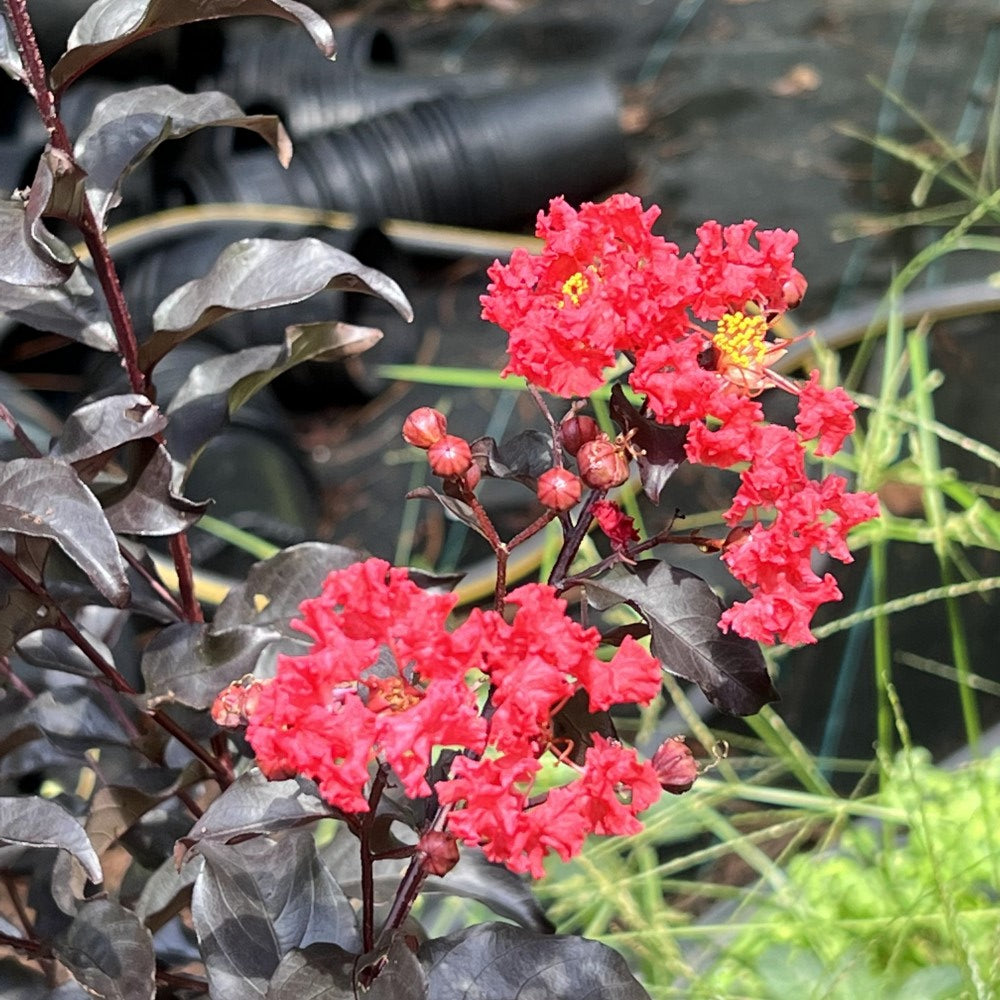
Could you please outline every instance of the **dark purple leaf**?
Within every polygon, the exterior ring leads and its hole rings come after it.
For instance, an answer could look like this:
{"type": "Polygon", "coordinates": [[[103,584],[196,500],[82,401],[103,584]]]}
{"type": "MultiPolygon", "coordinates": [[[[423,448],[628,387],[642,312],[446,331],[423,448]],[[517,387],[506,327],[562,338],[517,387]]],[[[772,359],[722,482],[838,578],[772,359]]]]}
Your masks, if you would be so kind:
{"type": "Polygon", "coordinates": [[[358,995],[355,983],[354,972],[359,956],[333,945],[316,943],[302,949],[294,949],[284,955],[270,980],[266,994],[266,1000],[355,1000],[358,995]]]}
{"type": "Polygon", "coordinates": [[[60,985],[53,987],[47,974],[32,968],[13,958],[5,958],[0,961],[0,981],[4,987],[4,1000],[90,1000],[92,994],[87,994],[79,984],[72,980],[68,980],[60,985]]]}
{"type": "Polygon", "coordinates": [[[59,218],[79,225],[84,215],[83,173],[70,155],[50,144],[45,148],[38,161],[35,174],[28,192],[25,214],[29,236],[41,250],[50,256],[54,264],[63,268],[67,278],[77,263],[76,255],[60,241],[53,238],[42,220],[47,217],[59,218]]]}
{"type": "Polygon", "coordinates": [[[473,509],[462,500],[439,493],[430,487],[424,486],[410,491],[406,495],[406,499],[429,499],[436,500],[445,510],[459,521],[485,538],[487,537],[473,509]]]}
{"type": "Polygon", "coordinates": [[[57,441],[53,445],[49,456],[68,464],[94,457],[117,448],[129,441],[150,437],[161,432],[167,426],[167,418],[146,396],[129,393],[103,398],[80,406],[70,414],[57,441]]]}
{"type": "Polygon", "coordinates": [[[0,13],[0,67],[12,80],[23,80],[25,76],[23,67],[18,49],[4,11],[4,13],[0,13]]]}
{"type": "Polygon", "coordinates": [[[70,466],[51,458],[21,458],[0,465],[0,531],[53,539],[73,562],[84,572],[101,594],[115,606],[124,607],[129,597],[124,563],[115,536],[96,498],[70,466]]]}
{"type": "Polygon", "coordinates": [[[632,432],[630,440],[636,451],[640,478],[644,491],[653,503],[658,503],[663,488],[676,469],[687,458],[684,446],[687,435],[687,427],[664,426],[641,414],[627,399],[620,385],[615,385],[612,390],[610,405],[610,415],[625,433],[632,432]]]}
{"type": "Polygon", "coordinates": [[[507,924],[483,923],[453,935],[424,942],[417,953],[426,971],[429,986],[428,995],[436,1000],[489,1000],[519,997],[572,998],[576,1000],[649,1000],[648,995],[631,974],[623,958],[605,945],[577,937],[543,935],[507,924]]]}
{"type": "Polygon", "coordinates": [[[306,641],[304,634],[290,629],[290,620],[297,616],[302,601],[318,595],[328,574],[361,561],[365,556],[356,550],[321,542],[305,542],[285,549],[274,556],[251,567],[245,582],[231,589],[217,610],[214,620],[215,628],[230,628],[240,625],[273,626],[286,637],[306,641]]]}
{"type": "Polygon", "coordinates": [[[80,823],[60,806],[53,802],[36,796],[20,797],[0,797],[0,841],[28,847],[55,848],[68,852],[82,864],[89,880],[95,884],[103,883],[103,875],[98,856],[80,823]]]}
{"type": "MultiPolygon", "coordinates": [[[[19,200],[0,201],[0,280],[6,285],[28,288],[50,288],[63,285],[76,265],[76,259],[69,247],[50,234],[35,216],[29,215],[27,202],[19,200]]],[[[0,301],[0,308],[7,309],[7,303],[5,295],[0,301]]]]}
{"type": "Polygon", "coordinates": [[[75,78],[97,62],[136,40],[165,29],[199,21],[239,15],[269,15],[302,24],[327,58],[333,58],[336,50],[330,23],[307,6],[294,0],[218,0],[208,5],[202,0],[96,0],[72,29],[65,52],[52,69],[50,76],[53,88],[60,92],[75,78]]]}
{"type": "MultiPolygon", "coordinates": [[[[49,593],[60,606],[67,607],[100,606],[106,605],[106,601],[93,585],[70,562],[59,550],[54,547],[46,566],[45,582],[49,593]]],[[[165,624],[176,622],[178,618],[175,608],[165,603],[164,599],[152,586],[145,576],[130,566],[126,569],[130,589],[129,612],[137,612],[157,622],[165,624]]],[[[157,576],[157,562],[146,553],[137,553],[140,562],[155,580],[157,576]]],[[[167,557],[161,557],[158,564],[173,571],[173,565],[167,557]]]]}
{"type": "Polygon", "coordinates": [[[209,505],[209,501],[193,502],[177,494],[173,487],[173,467],[170,456],[162,445],[156,444],[152,449],[142,448],[147,460],[139,463],[137,478],[133,478],[136,470],[132,470],[121,499],[116,499],[119,489],[111,495],[102,494],[106,518],[114,532],[144,536],[159,536],[176,534],[196,523],[209,505]]]}
{"type": "Polygon", "coordinates": [[[132,912],[110,899],[93,899],[83,903],[71,925],[54,943],[54,953],[84,987],[103,1000],[152,1000],[155,995],[155,960],[151,936],[132,912]]]}
{"type": "Polygon", "coordinates": [[[179,864],[187,861],[195,850],[200,852],[203,844],[227,844],[255,837],[266,836],[332,816],[331,810],[316,796],[305,791],[295,779],[268,781],[256,769],[243,774],[212,803],[188,834],[178,841],[174,856],[179,864]]]}
{"type": "Polygon", "coordinates": [[[651,651],[670,673],[697,684],[716,708],[733,715],[752,715],[777,697],[758,644],[733,633],[723,633],[717,625],[724,606],[705,581],[691,573],[656,560],[643,560],[630,569],[618,564],[597,580],[587,580],[584,586],[588,603],[602,611],[620,602],[630,604],[649,624],[651,632],[651,651]]]}
{"type": "Polygon", "coordinates": [[[423,892],[440,893],[465,897],[481,902],[497,915],[508,919],[527,929],[548,934],[553,928],[526,881],[502,865],[489,862],[479,849],[463,848],[457,865],[442,878],[430,877],[426,880],[423,892]]]}
{"type": "Polygon", "coordinates": [[[13,582],[4,571],[0,577],[0,656],[7,656],[14,645],[36,630],[44,630],[52,627],[59,618],[55,609],[13,582]]]}
{"type": "MultiPolygon", "coordinates": [[[[106,701],[90,686],[68,684],[43,691],[24,708],[22,715],[24,720],[35,725],[54,746],[69,753],[81,755],[88,749],[101,746],[127,746],[132,741],[123,728],[120,714],[111,715],[106,701]]],[[[140,731],[146,728],[143,717],[125,701],[120,700],[120,709],[140,731]]]]}
{"type": "Polygon", "coordinates": [[[349,254],[315,238],[308,238],[292,241],[253,238],[239,241],[224,249],[207,275],[182,285],[158,305],[153,316],[154,333],[140,346],[140,365],[148,371],[177,344],[232,313],[286,305],[304,300],[326,289],[362,292],[384,299],[407,320],[412,320],[412,308],[399,286],[387,276],[362,264],[349,254]]]}
{"type": "Polygon", "coordinates": [[[86,172],[85,189],[92,210],[99,223],[103,222],[108,211],[121,203],[120,186],[129,173],[164,141],[182,137],[207,126],[224,126],[245,128],[258,133],[273,147],[282,165],[287,167],[292,155],[291,141],[278,119],[271,115],[245,115],[237,103],[224,94],[210,90],[189,96],[168,85],[154,85],[112,94],[97,104],[87,125],[75,143],[74,156],[80,167],[86,172]]]}
{"type": "Polygon", "coordinates": [[[553,466],[552,438],[535,429],[528,429],[499,445],[492,437],[481,437],[471,443],[472,453],[485,475],[501,479],[513,479],[534,489],[536,480],[540,474],[553,466]]]}
{"type": "Polygon", "coordinates": [[[265,650],[282,636],[279,632],[267,626],[239,625],[228,628],[186,622],[170,625],[156,634],[143,653],[141,667],[146,686],[146,694],[151,705],[178,702],[196,709],[207,709],[222,689],[245,674],[253,673],[258,660],[265,650]]]}
{"type": "Polygon", "coordinates": [[[425,1000],[434,996],[429,992],[427,979],[420,961],[407,944],[404,935],[397,933],[393,938],[387,952],[365,955],[357,965],[357,978],[359,985],[354,996],[364,996],[366,1000],[425,1000]]]}
{"type": "Polygon", "coordinates": [[[53,241],[42,221],[46,217],[61,219],[80,226],[85,214],[84,173],[69,154],[50,145],[45,148],[40,158],[29,190],[26,208],[26,216],[32,237],[46,248],[65,267],[67,275],[76,264],[77,258],[71,251],[66,256],[64,246],[58,241],[53,241]]]}
{"type": "MultiPolygon", "coordinates": [[[[18,643],[17,652],[28,663],[41,669],[55,670],[83,677],[92,677],[97,673],[97,669],[93,663],[68,636],[56,629],[48,628],[27,637],[18,643]]],[[[113,659],[110,649],[98,638],[85,629],[81,629],[91,646],[110,663],[113,659]]]]}
{"type": "Polygon", "coordinates": [[[326,941],[349,951],[358,951],[360,944],[353,908],[319,858],[311,831],[292,831],[276,839],[260,838],[229,846],[204,840],[199,846],[206,863],[194,886],[191,913],[214,1000],[246,1000],[267,995],[268,985],[282,958],[290,951],[326,941]]]}
{"type": "MultiPolygon", "coordinates": [[[[105,302],[92,271],[78,265],[63,283],[56,287],[30,287],[4,281],[0,273],[0,315],[6,316],[9,321],[23,324],[31,328],[61,335],[95,349],[109,352],[117,350],[117,342],[107,311],[105,302]]],[[[6,267],[4,250],[0,247],[0,269],[6,267]]]]}
{"type": "Polygon", "coordinates": [[[167,438],[174,460],[186,465],[209,440],[225,428],[232,413],[279,375],[297,365],[308,360],[334,361],[361,353],[378,342],[382,335],[378,330],[334,322],[292,326],[286,330],[284,343],[248,348],[204,361],[195,366],[173,397],[168,408],[170,419],[167,438]]]}
{"type": "Polygon", "coordinates": [[[172,857],[165,860],[146,881],[134,909],[137,916],[154,933],[180,911],[189,905],[192,886],[203,866],[203,858],[194,858],[179,870],[172,857]]]}
{"type": "Polygon", "coordinates": [[[91,799],[86,824],[86,833],[100,856],[117,840],[166,796],[149,794],[139,789],[120,786],[104,786],[97,789],[91,799]]]}

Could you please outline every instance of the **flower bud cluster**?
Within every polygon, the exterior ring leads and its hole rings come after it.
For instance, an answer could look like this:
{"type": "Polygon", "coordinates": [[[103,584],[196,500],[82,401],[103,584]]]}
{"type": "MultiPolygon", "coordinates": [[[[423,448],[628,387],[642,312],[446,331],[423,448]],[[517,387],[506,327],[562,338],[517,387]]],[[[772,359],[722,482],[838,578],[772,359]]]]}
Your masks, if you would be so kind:
{"type": "Polygon", "coordinates": [[[462,438],[447,433],[447,421],[444,414],[432,407],[420,407],[409,414],[403,424],[402,435],[406,442],[427,451],[428,464],[433,474],[468,492],[474,491],[481,478],[481,470],[474,462],[469,442],[462,438]]]}

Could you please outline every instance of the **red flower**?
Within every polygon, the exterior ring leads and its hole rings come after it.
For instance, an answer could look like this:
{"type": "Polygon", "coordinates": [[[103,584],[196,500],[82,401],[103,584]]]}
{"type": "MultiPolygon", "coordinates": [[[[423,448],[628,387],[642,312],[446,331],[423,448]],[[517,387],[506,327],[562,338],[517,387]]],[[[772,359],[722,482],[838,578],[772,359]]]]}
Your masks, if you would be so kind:
{"type": "Polygon", "coordinates": [[[576,793],[582,798],[589,829],[598,834],[609,835],[624,835],[638,832],[642,828],[635,816],[660,798],[661,788],[655,771],[649,762],[639,760],[635,750],[606,739],[598,734],[593,734],[594,745],[587,749],[584,768],[576,793]]]}
{"type": "Polygon", "coordinates": [[[478,663],[477,636],[447,631],[444,624],[455,603],[455,595],[429,594],[410,581],[405,570],[392,568],[383,560],[371,559],[329,574],[320,596],[302,603],[302,620],[293,623],[315,639],[311,650],[302,656],[280,656],[274,681],[265,688],[246,732],[265,775],[297,773],[315,779],[326,800],[347,812],[365,812],[368,807],[363,794],[371,761],[381,759],[390,764],[412,797],[431,793],[424,777],[434,745],[457,745],[478,752],[485,746],[486,724],[478,713],[474,692],[465,682],[466,673],[478,663]]]}
{"type": "Polygon", "coordinates": [[[610,661],[605,662],[593,657],[589,662],[578,665],[578,680],[588,692],[591,712],[605,711],[614,704],[635,703],[647,705],[659,694],[662,682],[661,663],[653,657],[631,636],[626,636],[610,661]]]}
{"type": "Polygon", "coordinates": [[[623,551],[633,542],[639,540],[640,536],[634,526],[634,522],[632,518],[624,514],[619,505],[612,501],[603,500],[595,502],[591,509],[593,515],[605,536],[609,539],[616,550],[623,551]]]}
{"type": "Polygon", "coordinates": [[[754,302],[763,312],[782,312],[786,307],[785,283],[801,277],[792,265],[793,251],[799,236],[793,231],[777,230],[763,230],[754,234],[756,222],[748,219],[742,223],[723,227],[714,221],[707,222],[697,230],[698,240],[695,256],[699,264],[699,293],[692,307],[696,315],[703,319],[716,319],[726,312],[742,308],[746,302],[754,302]],[[756,248],[749,241],[755,234],[756,248]]]}
{"type": "MultiPolygon", "coordinates": [[[[274,680],[253,686],[257,702],[246,731],[261,770],[270,779],[301,775],[314,779],[325,800],[347,813],[367,812],[366,792],[372,764],[389,764],[407,795],[420,798],[433,792],[426,779],[435,748],[445,746],[467,751],[454,759],[450,776],[433,788],[441,802],[452,806],[446,834],[422,845],[426,865],[443,871],[454,862],[451,837],[482,846],[486,856],[518,871],[542,875],[544,857],[552,851],[567,859],[578,851],[589,832],[617,833],[637,828],[636,814],[651,802],[650,768],[630,753],[596,736],[582,769],[566,761],[566,746],[553,744],[553,716],[577,691],[588,691],[593,712],[624,701],[648,702],[659,690],[661,666],[629,637],[608,664],[595,657],[600,636],[566,617],[566,604],[550,586],[529,583],[508,595],[519,610],[510,624],[499,613],[476,611],[452,633],[445,626],[456,597],[424,592],[409,579],[407,572],[374,558],[329,574],[319,596],[303,602],[298,627],[313,637],[312,649],[300,656],[280,656],[274,680]],[[537,796],[533,787],[541,756],[552,750],[573,781],[537,796]],[[475,681],[485,673],[491,684],[488,719],[478,710],[475,681]]],[[[233,691],[220,695],[220,715],[233,715],[233,691]]]]}
{"type": "Polygon", "coordinates": [[[813,370],[808,381],[799,389],[799,406],[796,422],[797,431],[804,440],[819,439],[815,454],[829,457],[839,451],[845,438],[854,431],[855,423],[852,415],[857,406],[840,386],[829,390],[819,385],[819,371],[813,370]]]}
{"type": "Polygon", "coordinates": [[[651,227],[659,213],[657,207],[644,211],[638,199],[621,193],[600,204],[584,203],[577,212],[561,198],[552,200],[548,214],[540,213],[535,233],[546,242],[542,254],[535,257],[516,249],[507,265],[495,262],[488,272],[491,282],[482,302],[483,317],[508,331],[510,361],[502,374],[518,374],[551,393],[563,396],[585,396],[604,383],[604,369],[615,364],[617,351],[630,349],[656,335],[653,330],[672,312],[683,315],[683,296],[695,290],[692,258],[678,258],[677,247],[652,234],[651,227]]]}

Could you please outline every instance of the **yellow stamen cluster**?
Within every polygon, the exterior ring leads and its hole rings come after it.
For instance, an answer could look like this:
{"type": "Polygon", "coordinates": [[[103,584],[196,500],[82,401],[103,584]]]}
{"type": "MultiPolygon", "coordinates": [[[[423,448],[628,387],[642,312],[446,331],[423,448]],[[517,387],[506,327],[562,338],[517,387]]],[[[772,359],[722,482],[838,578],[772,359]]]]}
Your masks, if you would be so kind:
{"type": "Polygon", "coordinates": [[[768,350],[768,345],[765,339],[767,324],[763,317],[758,315],[749,316],[740,311],[725,314],[717,323],[717,332],[713,338],[713,343],[721,353],[728,364],[744,368],[760,366],[763,362],[768,350]]]}
{"type": "Polygon", "coordinates": [[[401,712],[417,704],[421,699],[419,692],[412,686],[401,678],[395,677],[389,677],[381,684],[379,693],[391,711],[401,712]]]}
{"type": "Polygon", "coordinates": [[[564,295],[568,296],[573,305],[576,306],[580,305],[581,298],[589,289],[590,285],[587,279],[582,272],[576,272],[565,281],[561,289],[564,295]]]}

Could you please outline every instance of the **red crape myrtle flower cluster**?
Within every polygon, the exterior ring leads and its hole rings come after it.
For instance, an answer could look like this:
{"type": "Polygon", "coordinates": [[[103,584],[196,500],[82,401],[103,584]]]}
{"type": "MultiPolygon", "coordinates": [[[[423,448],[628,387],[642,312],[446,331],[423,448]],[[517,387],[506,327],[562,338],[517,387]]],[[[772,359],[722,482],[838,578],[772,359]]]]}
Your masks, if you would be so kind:
{"type": "MultiPolygon", "coordinates": [[[[509,333],[507,374],[519,375],[538,388],[565,398],[585,396],[604,385],[609,371],[627,360],[629,385],[645,397],[647,411],[661,424],[688,428],[685,449],[690,462],[740,470],[740,484],[724,519],[733,530],[721,556],[751,595],[722,614],[720,625],[759,642],[814,642],[809,624],[818,605],[842,597],[833,575],[814,573],[810,557],[817,551],[850,562],[845,536],[852,527],[879,514],[877,500],[872,494],[847,492],[845,479],[832,474],[817,482],[806,474],[806,445],[813,441],[816,455],[833,456],[854,428],[853,403],[841,388],[822,388],[816,371],[801,385],[772,371],[770,366],[786,352],[768,335],[775,319],[801,300],[807,283],[793,265],[794,231],[757,230],[753,220],[725,227],[711,220],[698,229],[696,250],[687,254],[650,231],[659,208],[644,210],[636,197],[623,194],[575,210],[559,197],[539,216],[537,234],[546,244],[539,256],[515,249],[508,264],[497,262],[489,269],[491,285],[482,300],[483,316],[509,333]],[[799,406],[794,429],[765,422],[758,395],[771,386],[796,394],[799,406]]],[[[591,442],[577,457],[585,482],[587,466],[610,442],[591,442]]],[[[616,545],[628,536],[628,526],[618,522],[609,533],[616,545]]],[[[600,511],[601,526],[612,524],[613,510],[600,511]]]]}
{"type": "MultiPolygon", "coordinates": [[[[257,690],[246,733],[262,772],[271,779],[300,774],[315,780],[324,799],[346,813],[364,813],[370,808],[365,793],[373,763],[390,765],[410,798],[431,795],[426,773],[439,747],[462,751],[433,790],[442,804],[451,807],[446,830],[514,871],[541,876],[544,855],[554,851],[565,860],[579,851],[587,834],[625,834],[640,830],[637,814],[652,804],[662,792],[656,769],[616,741],[594,734],[580,765],[570,761],[571,745],[553,736],[552,718],[576,692],[586,692],[591,713],[622,703],[648,704],[661,689],[661,665],[629,636],[606,663],[595,656],[600,634],[566,617],[566,604],[548,585],[528,584],[508,594],[507,603],[518,609],[510,623],[499,612],[475,610],[453,631],[445,626],[457,597],[426,592],[409,579],[407,571],[374,558],[329,574],[320,596],[303,603],[297,626],[314,640],[304,656],[280,656],[275,677],[257,690]],[[548,750],[567,782],[542,792],[534,786],[548,750]]],[[[219,720],[232,714],[231,696],[224,691],[217,702],[219,720]]]]}

